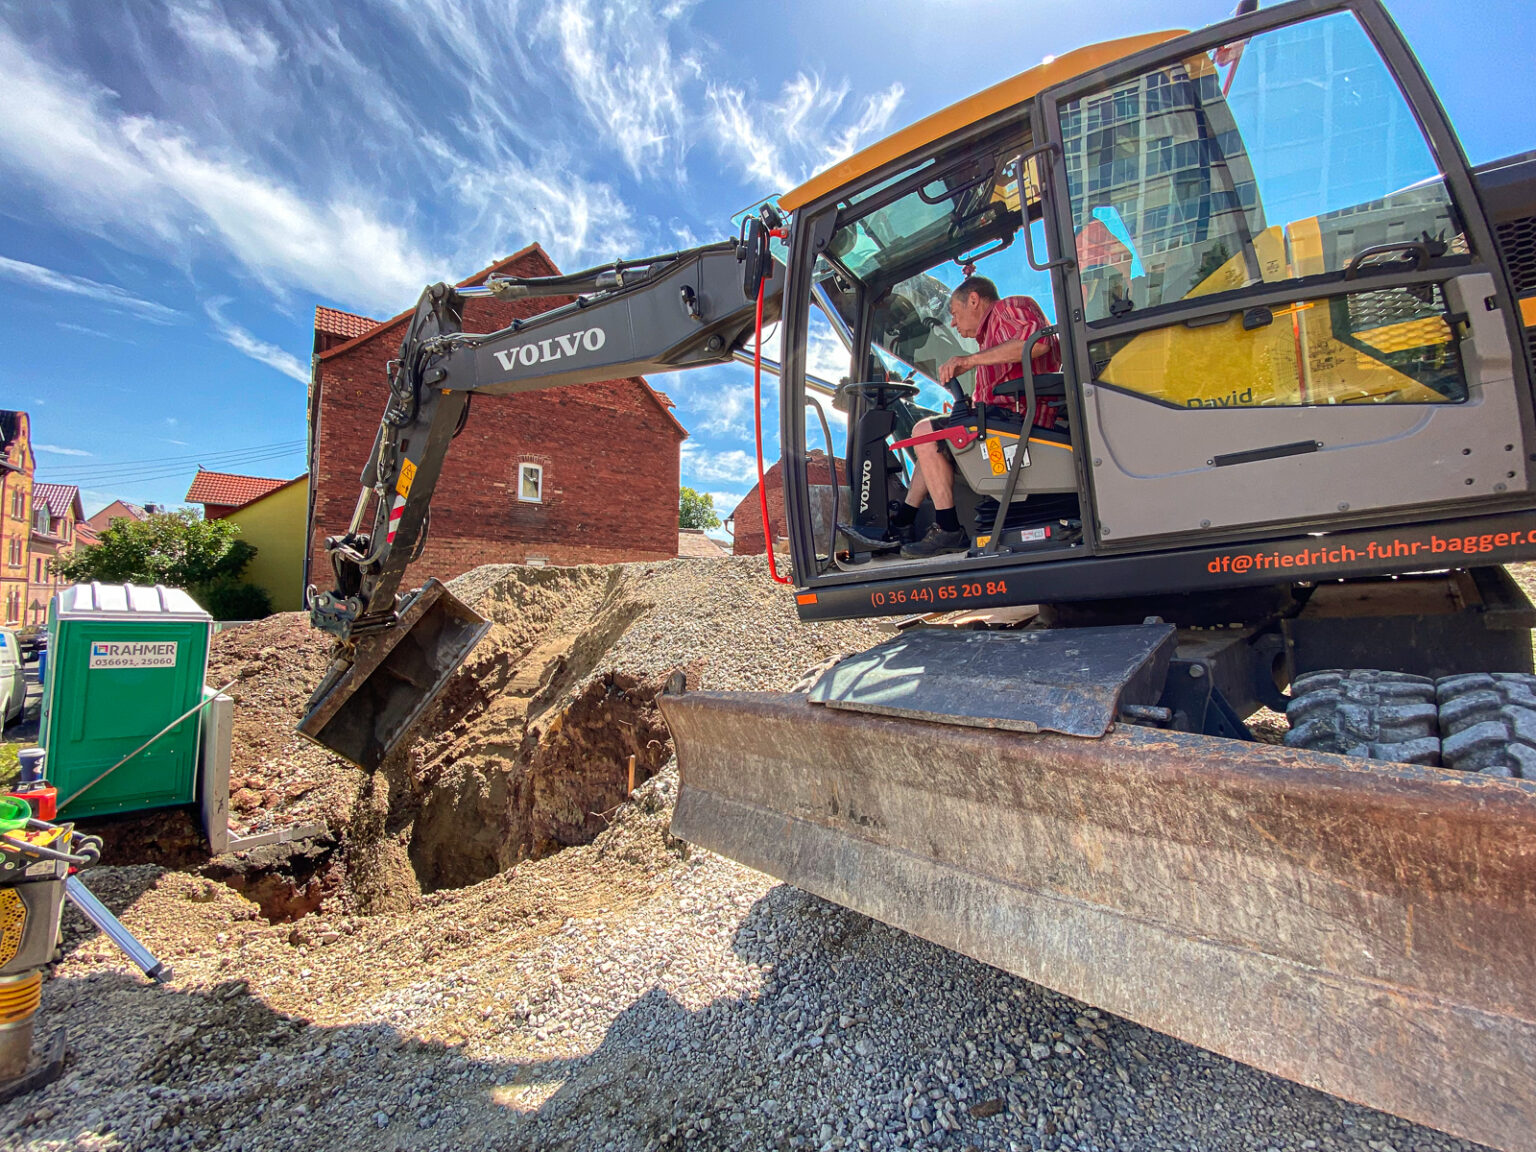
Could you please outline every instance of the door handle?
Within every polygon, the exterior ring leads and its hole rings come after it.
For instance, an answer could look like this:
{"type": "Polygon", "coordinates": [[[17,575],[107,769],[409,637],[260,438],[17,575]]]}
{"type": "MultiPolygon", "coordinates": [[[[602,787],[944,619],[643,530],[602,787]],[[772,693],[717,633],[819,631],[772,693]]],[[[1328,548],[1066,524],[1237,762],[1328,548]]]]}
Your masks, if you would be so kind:
{"type": "Polygon", "coordinates": [[[1428,266],[1431,255],[1427,242],[1420,240],[1413,240],[1370,246],[1360,252],[1350,260],[1345,271],[1346,280],[1357,279],[1366,262],[1378,256],[1394,253],[1404,253],[1413,257],[1415,270],[1423,272],[1428,266]]]}

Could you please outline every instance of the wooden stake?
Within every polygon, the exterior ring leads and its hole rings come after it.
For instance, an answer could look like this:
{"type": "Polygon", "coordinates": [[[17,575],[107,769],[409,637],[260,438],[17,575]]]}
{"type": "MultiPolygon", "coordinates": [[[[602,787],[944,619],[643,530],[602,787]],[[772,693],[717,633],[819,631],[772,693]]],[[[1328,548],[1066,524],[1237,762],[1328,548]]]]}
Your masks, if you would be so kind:
{"type": "Polygon", "coordinates": [[[631,754],[628,759],[628,792],[632,793],[635,788],[636,755],[631,754]]]}

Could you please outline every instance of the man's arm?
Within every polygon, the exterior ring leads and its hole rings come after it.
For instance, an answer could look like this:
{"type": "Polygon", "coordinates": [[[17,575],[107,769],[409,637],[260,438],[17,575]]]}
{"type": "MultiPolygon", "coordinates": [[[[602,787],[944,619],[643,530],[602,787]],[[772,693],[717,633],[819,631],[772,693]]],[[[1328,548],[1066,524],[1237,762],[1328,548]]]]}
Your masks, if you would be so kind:
{"type": "MultiPolygon", "coordinates": [[[[939,369],[940,383],[947,383],[957,375],[980,366],[1016,362],[1021,358],[1026,337],[1007,341],[972,354],[953,357],[942,364],[939,369]]],[[[1037,343],[1032,354],[1032,360],[1048,356],[1053,350],[1051,340],[1043,340],[1037,343]]]]}

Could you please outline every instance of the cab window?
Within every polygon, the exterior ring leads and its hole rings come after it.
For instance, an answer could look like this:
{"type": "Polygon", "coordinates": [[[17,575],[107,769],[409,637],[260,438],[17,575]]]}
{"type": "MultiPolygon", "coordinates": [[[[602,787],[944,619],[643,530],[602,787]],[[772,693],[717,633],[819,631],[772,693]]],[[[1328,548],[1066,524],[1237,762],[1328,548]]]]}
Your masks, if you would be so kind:
{"type": "Polygon", "coordinates": [[[1086,321],[1105,323],[1182,300],[1343,271],[1363,252],[1374,245],[1420,240],[1428,260],[1467,252],[1442,175],[1412,111],[1356,18],[1346,11],[1279,28],[1129,79],[1059,107],[1060,122],[1086,321]]]}

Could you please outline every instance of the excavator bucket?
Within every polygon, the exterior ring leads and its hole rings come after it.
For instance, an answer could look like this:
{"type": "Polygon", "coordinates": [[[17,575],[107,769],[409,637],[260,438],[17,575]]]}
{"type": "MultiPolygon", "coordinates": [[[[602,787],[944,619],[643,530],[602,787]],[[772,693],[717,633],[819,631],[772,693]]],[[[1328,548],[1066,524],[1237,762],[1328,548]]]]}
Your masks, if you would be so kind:
{"type": "Polygon", "coordinates": [[[357,638],[352,663],[337,675],[327,677],[310,701],[310,706],[297,731],[364,769],[374,771],[404,738],[491,625],[432,579],[411,600],[393,626],[357,638]]]}
{"type": "Polygon", "coordinates": [[[1117,724],[1099,739],[943,723],[817,705],[802,695],[689,693],[660,699],[680,759],[681,787],[671,830],[675,835],[889,924],[1148,1026],[1298,1082],[1501,1149],[1536,1149],[1536,784],[1117,724]]]}

